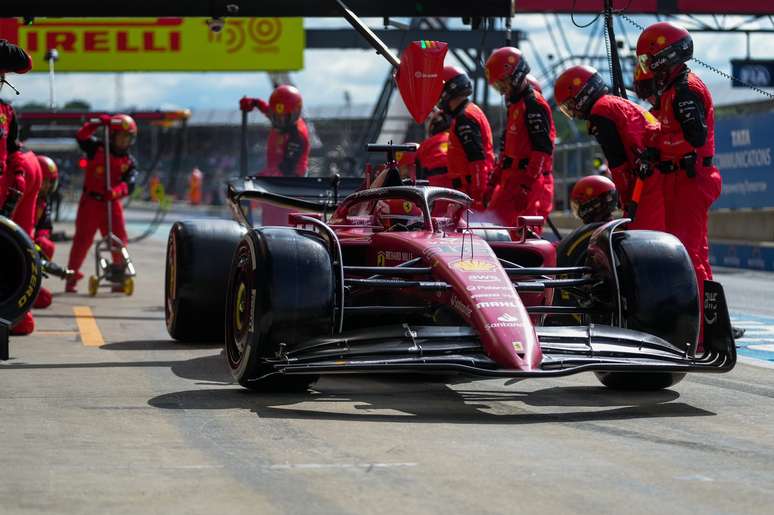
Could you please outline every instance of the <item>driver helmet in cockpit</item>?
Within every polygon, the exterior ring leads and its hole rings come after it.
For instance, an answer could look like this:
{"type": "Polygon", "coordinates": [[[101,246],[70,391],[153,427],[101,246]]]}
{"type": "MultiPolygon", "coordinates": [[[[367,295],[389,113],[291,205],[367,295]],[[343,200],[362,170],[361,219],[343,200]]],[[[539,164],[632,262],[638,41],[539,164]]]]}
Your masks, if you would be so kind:
{"type": "Polygon", "coordinates": [[[423,217],[421,209],[413,202],[403,199],[389,199],[378,201],[374,214],[376,224],[382,226],[386,230],[410,230],[423,224],[423,217]]]}

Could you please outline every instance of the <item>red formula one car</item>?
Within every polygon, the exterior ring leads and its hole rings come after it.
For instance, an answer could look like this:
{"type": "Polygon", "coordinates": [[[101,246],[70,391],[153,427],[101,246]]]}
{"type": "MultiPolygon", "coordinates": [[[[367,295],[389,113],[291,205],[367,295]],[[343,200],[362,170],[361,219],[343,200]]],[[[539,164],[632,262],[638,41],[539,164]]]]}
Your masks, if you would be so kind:
{"type": "Polygon", "coordinates": [[[338,196],[355,185],[316,179],[253,178],[230,182],[228,194],[237,221],[187,221],[174,224],[167,248],[166,315],[169,333],[178,340],[225,338],[225,358],[235,380],[250,389],[306,387],[321,374],[392,372],[453,372],[488,378],[539,378],[593,371],[609,388],[658,389],[677,383],[687,372],[726,372],[735,366],[736,353],[722,287],[710,281],[705,288],[704,353],[695,355],[700,324],[697,288],[689,257],[679,241],[666,233],[621,230],[626,220],[613,221],[596,229],[590,239],[585,266],[557,267],[555,246],[532,235],[528,227],[543,220],[523,217],[519,228],[499,228],[470,222],[470,198],[458,191],[421,185],[405,185],[388,177],[384,187],[361,189],[338,201],[338,196]],[[286,227],[250,227],[240,205],[246,200],[259,200],[306,211],[292,214],[286,227]],[[575,302],[552,303],[556,290],[570,292],[575,302]],[[575,325],[548,325],[547,316],[580,321],[575,325]]]}

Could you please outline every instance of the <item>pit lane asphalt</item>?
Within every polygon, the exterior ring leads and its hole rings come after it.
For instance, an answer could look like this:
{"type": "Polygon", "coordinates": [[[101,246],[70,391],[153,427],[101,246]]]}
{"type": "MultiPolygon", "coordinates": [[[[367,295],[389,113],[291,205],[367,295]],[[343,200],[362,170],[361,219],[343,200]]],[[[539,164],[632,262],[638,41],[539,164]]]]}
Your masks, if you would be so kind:
{"type": "MultiPolygon", "coordinates": [[[[139,273],[134,297],[103,292],[97,297],[57,293],[52,308],[36,312],[37,334],[11,339],[12,360],[0,366],[0,512],[5,513],[405,513],[771,513],[774,497],[774,370],[741,362],[729,375],[693,375],[669,391],[628,395],[604,390],[590,373],[560,380],[504,381],[435,381],[419,378],[323,378],[309,394],[252,394],[231,383],[218,346],[186,346],[170,342],[163,323],[163,266],[165,233],[130,247],[139,273]],[[84,346],[72,312],[75,306],[90,306],[106,344],[99,347],[84,346]]],[[[720,272],[734,310],[774,313],[774,303],[768,300],[774,275],[746,272],[720,272]]],[[[70,249],[61,244],[55,257],[63,263],[70,249]]],[[[55,292],[62,291],[62,282],[49,280],[55,292]]]]}

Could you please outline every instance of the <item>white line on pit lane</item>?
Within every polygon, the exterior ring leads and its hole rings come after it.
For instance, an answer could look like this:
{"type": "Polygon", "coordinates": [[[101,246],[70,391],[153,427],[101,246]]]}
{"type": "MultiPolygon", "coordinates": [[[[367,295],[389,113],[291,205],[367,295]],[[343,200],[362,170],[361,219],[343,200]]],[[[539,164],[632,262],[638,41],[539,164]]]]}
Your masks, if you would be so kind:
{"type": "Polygon", "coordinates": [[[329,464],[315,463],[289,464],[277,464],[266,467],[269,470],[304,470],[327,469],[363,469],[368,470],[376,468],[387,468],[410,467],[414,467],[419,464],[411,461],[404,463],[342,463],[338,464],[334,463],[329,464]]]}

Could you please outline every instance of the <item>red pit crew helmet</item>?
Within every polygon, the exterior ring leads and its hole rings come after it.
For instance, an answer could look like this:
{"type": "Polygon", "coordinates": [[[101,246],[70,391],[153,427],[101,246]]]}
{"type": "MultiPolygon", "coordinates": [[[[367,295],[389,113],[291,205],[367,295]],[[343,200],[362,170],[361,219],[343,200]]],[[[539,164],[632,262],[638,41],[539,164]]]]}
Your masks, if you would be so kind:
{"type": "Polygon", "coordinates": [[[41,155],[36,155],[41,168],[42,174],[41,194],[45,196],[57,190],[59,177],[58,168],[55,162],[47,156],[41,155]]]}
{"type": "Polygon", "coordinates": [[[693,55],[693,42],[690,33],[681,25],[670,22],[658,22],[647,27],[639,36],[636,49],[638,64],[644,71],[650,71],[658,75],[668,73],[673,66],[683,63],[691,59],[693,55]]]}
{"type": "Polygon", "coordinates": [[[610,220],[613,212],[618,207],[618,194],[613,181],[604,176],[598,175],[582,177],[573,187],[570,197],[572,210],[575,216],[581,219],[585,223],[602,222],[610,220]]]}
{"type": "Polygon", "coordinates": [[[591,66],[581,65],[571,67],[563,72],[556,81],[554,89],[555,100],[561,110],[567,117],[585,119],[596,101],[609,91],[598,71],[591,66]]]}
{"type": "Polygon", "coordinates": [[[288,129],[295,124],[300,117],[303,103],[301,94],[297,88],[289,85],[281,85],[274,90],[269,99],[269,110],[268,115],[274,128],[283,131],[288,129]]]}
{"type": "Polygon", "coordinates": [[[131,116],[124,114],[117,114],[110,117],[109,124],[109,128],[111,139],[111,147],[119,151],[125,151],[134,143],[138,131],[136,122],[131,116]]]}
{"type": "Polygon", "coordinates": [[[503,47],[494,51],[487,60],[485,66],[485,75],[489,84],[502,94],[507,95],[514,91],[516,92],[521,91],[529,73],[530,69],[520,50],[513,47],[503,47]]]}
{"type": "Polygon", "coordinates": [[[454,99],[460,97],[467,97],[471,95],[473,91],[472,83],[465,71],[458,67],[454,66],[445,66],[442,73],[442,77],[444,84],[440,99],[438,105],[441,109],[447,112],[451,111],[450,102],[454,99]]]}

